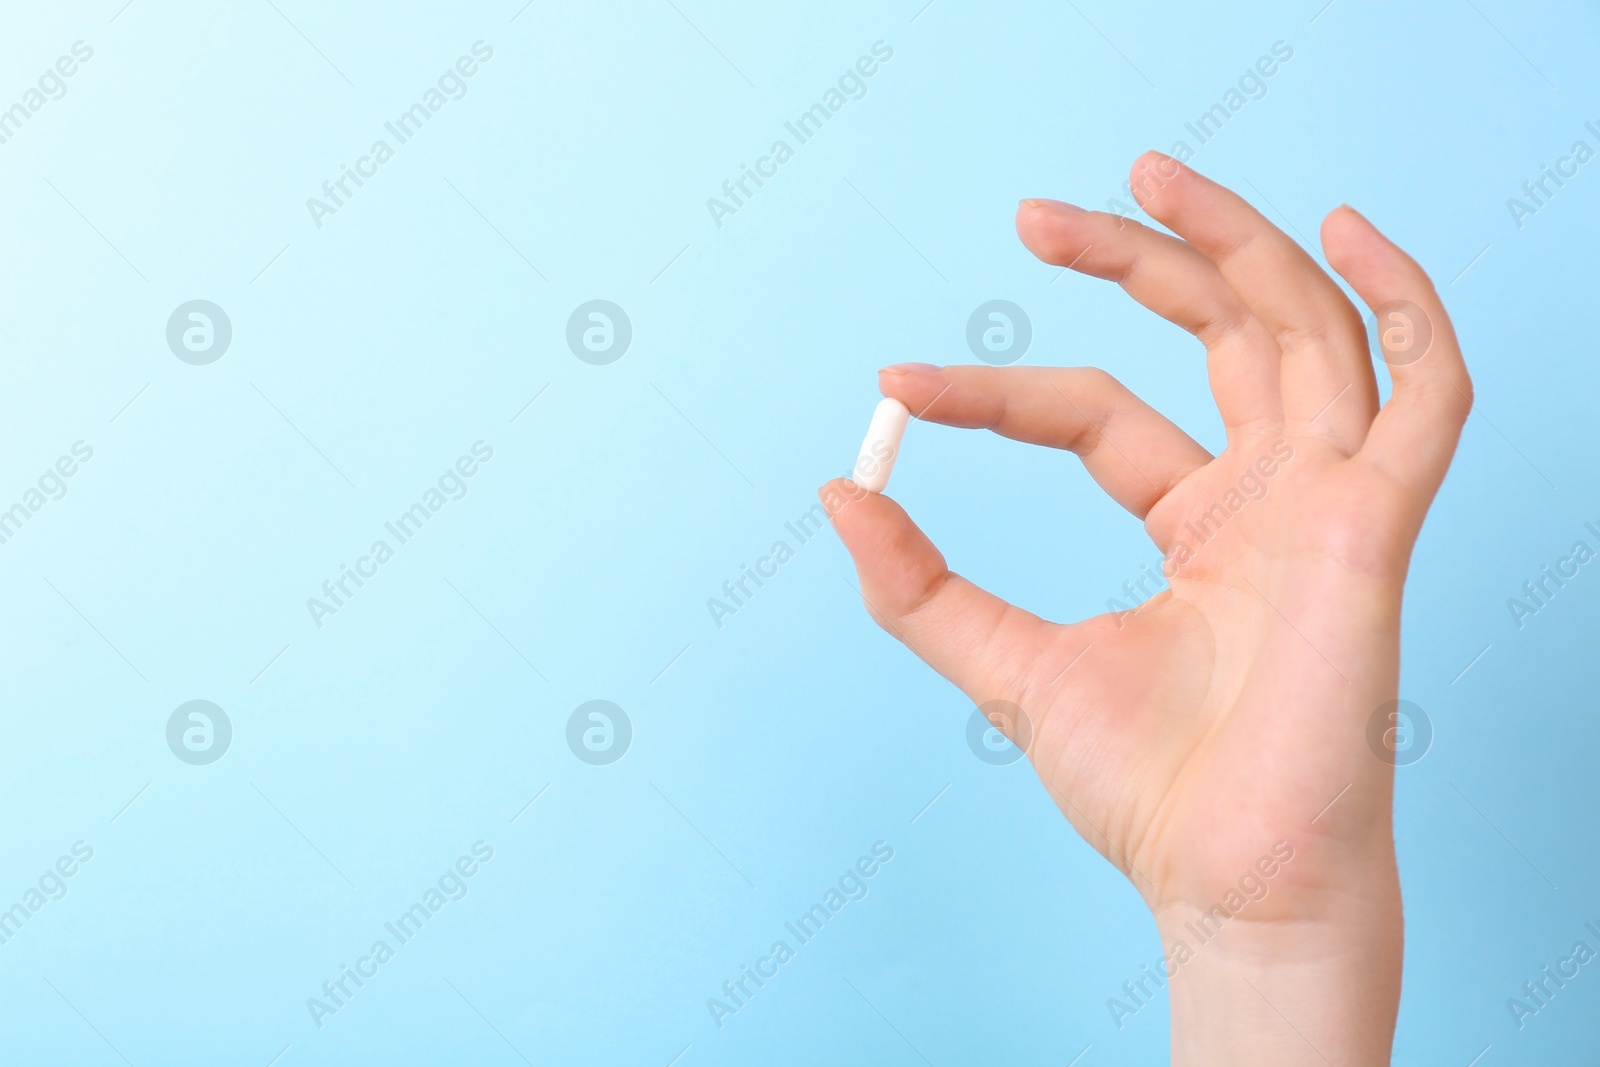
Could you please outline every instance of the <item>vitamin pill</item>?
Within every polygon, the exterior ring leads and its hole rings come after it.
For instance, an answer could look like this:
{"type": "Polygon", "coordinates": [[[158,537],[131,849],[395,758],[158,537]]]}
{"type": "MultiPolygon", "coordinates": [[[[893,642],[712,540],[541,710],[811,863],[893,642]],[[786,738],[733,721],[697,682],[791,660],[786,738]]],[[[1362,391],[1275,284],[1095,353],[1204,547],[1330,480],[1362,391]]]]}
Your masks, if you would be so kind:
{"type": "Polygon", "coordinates": [[[876,407],[858,457],[852,477],[856,484],[871,492],[881,493],[886,487],[910,417],[910,411],[901,401],[886,397],[876,407]]]}

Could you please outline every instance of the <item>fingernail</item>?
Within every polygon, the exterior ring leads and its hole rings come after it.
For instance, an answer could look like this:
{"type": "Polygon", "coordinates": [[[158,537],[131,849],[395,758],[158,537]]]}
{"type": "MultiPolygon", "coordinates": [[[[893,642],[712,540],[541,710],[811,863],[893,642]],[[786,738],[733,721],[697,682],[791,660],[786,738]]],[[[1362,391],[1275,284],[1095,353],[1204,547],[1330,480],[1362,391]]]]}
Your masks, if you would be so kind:
{"type": "Polygon", "coordinates": [[[931,364],[918,362],[908,362],[887,366],[881,369],[879,373],[902,374],[925,374],[940,371],[940,367],[931,364]]]}
{"type": "Polygon", "coordinates": [[[1046,198],[1029,198],[1020,201],[1020,206],[1031,209],[1050,208],[1071,212],[1082,212],[1086,209],[1070,203],[1046,198]]]}

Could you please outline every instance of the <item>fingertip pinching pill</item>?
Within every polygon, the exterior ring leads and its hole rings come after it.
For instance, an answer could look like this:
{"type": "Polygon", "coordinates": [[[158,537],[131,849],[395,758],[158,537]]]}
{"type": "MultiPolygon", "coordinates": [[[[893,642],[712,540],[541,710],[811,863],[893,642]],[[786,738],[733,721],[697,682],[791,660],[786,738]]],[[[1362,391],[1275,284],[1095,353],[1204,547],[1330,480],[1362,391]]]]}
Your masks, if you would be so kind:
{"type": "Polygon", "coordinates": [[[900,400],[885,397],[876,407],[860,451],[852,476],[856,484],[873,493],[881,493],[886,487],[910,417],[910,411],[900,400]]]}

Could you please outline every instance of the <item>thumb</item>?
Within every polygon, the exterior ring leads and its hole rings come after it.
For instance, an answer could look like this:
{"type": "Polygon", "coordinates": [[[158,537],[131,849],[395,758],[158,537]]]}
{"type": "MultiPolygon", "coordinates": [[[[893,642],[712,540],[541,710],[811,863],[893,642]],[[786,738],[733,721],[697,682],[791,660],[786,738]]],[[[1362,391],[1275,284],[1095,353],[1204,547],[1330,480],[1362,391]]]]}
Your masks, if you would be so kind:
{"type": "Polygon", "coordinates": [[[819,490],[820,499],[856,567],[861,595],[871,618],[979,705],[995,698],[1021,702],[1030,683],[1032,671],[1061,629],[991,594],[949,570],[941,553],[895,501],[880,494],[867,492],[848,479],[834,479],[819,490]]]}

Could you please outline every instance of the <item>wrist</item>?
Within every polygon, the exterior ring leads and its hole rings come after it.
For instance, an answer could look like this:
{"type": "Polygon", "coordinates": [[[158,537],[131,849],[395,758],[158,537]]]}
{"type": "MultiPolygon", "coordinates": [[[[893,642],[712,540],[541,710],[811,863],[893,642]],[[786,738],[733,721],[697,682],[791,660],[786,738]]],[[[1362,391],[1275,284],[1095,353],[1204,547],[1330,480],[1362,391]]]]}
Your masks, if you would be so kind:
{"type": "Polygon", "coordinates": [[[1173,1067],[1205,1067],[1251,1063],[1345,1067],[1388,1065],[1399,1000],[1403,947],[1403,930],[1397,880],[1341,902],[1333,916],[1256,920],[1242,917],[1220,924],[1197,907],[1170,906],[1157,918],[1167,961],[1173,1067]]]}

